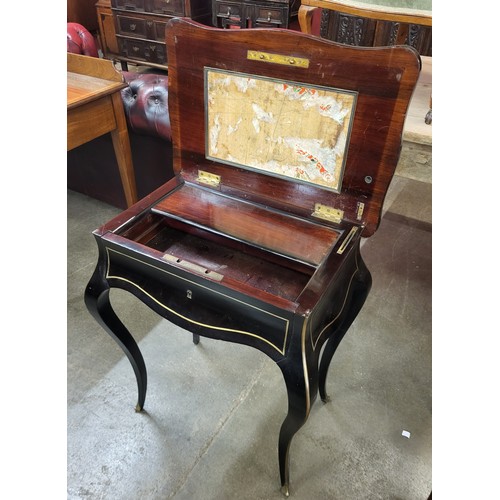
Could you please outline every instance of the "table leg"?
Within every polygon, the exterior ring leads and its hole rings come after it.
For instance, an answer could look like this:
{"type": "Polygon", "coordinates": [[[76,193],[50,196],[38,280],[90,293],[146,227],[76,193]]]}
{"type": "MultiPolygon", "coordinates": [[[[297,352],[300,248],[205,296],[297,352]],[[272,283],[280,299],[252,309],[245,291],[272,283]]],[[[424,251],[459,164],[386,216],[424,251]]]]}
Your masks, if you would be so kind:
{"type": "Polygon", "coordinates": [[[319,370],[319,393],[322,401],[326,403],[331,400],[326,392],[326,378],[331,361],[339,344],[363,306],[366,299],[371,288],[372,280],[371,275],[359,254],[358,261],[359,270],[354,279],[344,319],[328,339],[323,351],[321,358],[319,370]]]}
{"type": "Polygon", "coordinates": [[[123,110],[123,106],[120,93],[116,93],[112,95],[113,105],[117,126],[111,133],[112,140],[127,204],[127,207],[129,207],[138,201],[131,149],[125,115],[123,110]]]}
{"type": "Polygon", "coordinates": [[[286,359],[278,363],[283,375],[287,389],[288,401],[288,413],[280,428],[278,454],[282,493],[287,497],[289,496],[289,452],[292,439],[297,432],[306,422],[310,412],[310,408],[316,397],[318,384],[317,356],[303,355],[303,347],[299,349],[293,349],[293,352],[289,352],[286,359]]]}
{"type": "Polygon", "coordinates": [[[147,374],[144,359],[135,340],[113,310],[109,298],[110,287],[105,277],[106,265],[106,260],[104,256],[100,255],[98,264],[87,286],[84,297],[85,303],[90,313],[111,337],[115,340],[125,353],[131,364],[135,373],[138,387],[138,401],[136,407],[136,411],[142,411],[145,399],[147,386],[147,374]]]}

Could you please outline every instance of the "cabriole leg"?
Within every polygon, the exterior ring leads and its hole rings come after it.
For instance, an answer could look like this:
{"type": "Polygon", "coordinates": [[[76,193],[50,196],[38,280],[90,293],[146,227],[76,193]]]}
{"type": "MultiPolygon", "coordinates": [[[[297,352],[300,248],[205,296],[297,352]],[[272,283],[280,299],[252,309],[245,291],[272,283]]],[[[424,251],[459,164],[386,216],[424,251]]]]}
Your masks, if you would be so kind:
{"type": "Polygon", "coordinates": [[[296,433],[304,424],[308,417],[313,398],[310,392],[310,387],[306,382],[304,374],[304,369],[300,355],[293,361],[289,359],[285,365],[280,365],[286,383],[288,398],[288,413],[280,429],[278,453],[281,484],[281,491],[287,498],[289,495],[289,452],[292,439],[296,433]]]}
{"type": "Polygon", "coordinates": [[[360,271],[354,284],[351,298],[349,303],[349,307],[344,318],[339,326],[333,334],[329,338],[322,353],[319,370],[319,393],[322,401],[326,403],[331,400],[326,392],[326,380],[329,367],[334,354],[341,341],[360,311],[364,304],[370,290],[372,281],[370,273],[363,262],[361,260],[360,267],[360,271]]]}
{"type": "Polygon", "coordinates": [[[138,401],[136,407],[136,411],[142,411],[145,399],[147,386],[147,375],[144,360],[142,355],[135,340],[113,310],[109,298],[110,289],[108,283],[103,277],[101,271],[102,267],[99,263],[85,291],[85,303],[90,313],[95,319],[104,329],[120,346],[128,358],[132,366],[136,376],[138,388],[138,401]]]}

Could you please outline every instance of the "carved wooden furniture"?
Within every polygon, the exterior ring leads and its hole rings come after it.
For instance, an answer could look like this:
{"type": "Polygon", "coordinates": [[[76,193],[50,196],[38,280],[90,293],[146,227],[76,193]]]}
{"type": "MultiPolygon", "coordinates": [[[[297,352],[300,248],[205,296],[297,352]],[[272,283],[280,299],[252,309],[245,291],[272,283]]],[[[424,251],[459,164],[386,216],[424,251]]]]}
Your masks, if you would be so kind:
{"type": "Polygon", "coordinates": [[[231,28],[237,27],[242,28],[275,27],[288,28],[290,20],[298,15],[298,9],[300,5],[300,0],[212,0],[213,10],[213,16],[212,20],[213,26],[221,28],[231,28]]]}
{"type": "Polygon", "coordinates": [[[397,165],[406,111],[420,71],[419,55],[411,47],[361,48],[345,46],[290,30],[225,30],[206,27],[186,19],[175,19],[168,24],[169,100],[176,177],[94,232],[99,251],[98,264],[85,290],[86,305],[99,324],[118,342],[134,368],[138,386],[137,411],[144,408],[147,380],[145,364],[137,343],[113,310],[108,296],[112,287],[125,289],[165,318],[192,333],[196,344],[201,336],[252,346],[271,357],[282,370],[288,396],[288,411],[278,438],[278,457],[282,491],[289,495],[289,451],[293,436],[306,421],[318,391],[325,402],[327,369],[338,345],[362,307],[371,286],[371,277],[360,253],[360,238],[372,236],[379,224],[383,200],[397,165]]]}
{"type": "Polygon", "coordinates": [[[96,7],[98,15],[100,35],[104,56],[111,59],[118,59],[121,63],[122,69],[126,71],[128,62],[164,69],[168,68],[167,53],[165,43],[165,29],[167,21],[174,17],[188,17],[205,24],[209,24],[212,16],[210,1],[204,0],[98,0],[96,7]]]}
{"type": "Polygon", "coordinates": [[[67,149],[70,150],[107,133],[111,133],[112,141],[128,207],[137,201],[137,196],[134,171],[127,127],[120,91],[127,86],[123,80],[123,76],[116,70],[111,62],[106,60],[72,53],[67,53],[67,149]]]}
{"type": "MultiPolygon", "coordinates": [[[[321,8],[320,36],[327,39],[341,43],[358,46],[391,46],[401,44],[406,44],[412,46],[423,56],[432,56],[432,13],[430,0],[414,0],[413,7],[401,7],[400,2],[392,0],[365,0],[365,2],[356,2],[349,0],[302,0],[298,15],[301,32],[311,34],[313,14],[316,9],[321,8]]],[[[432,124],[432,98],[429,97],[429,110],[424,118],[425,123],[432,124]]]]}
{"type": "Polygon", "coordinates": [[[414,0],[414,7],[399,7],[400,3],[392,0],[366,0],[362,3],[349,0],[302,0],[301,6],[299,10],[299,22],[301,29],[304,33],[311,33],[312,15],[315,8],[323,8],[321,16],[320,36],[341,43],[359,46],[379,46],[407,44],[413,47],[422,55],[432,56],[432,21],[431,2],[427,0],[414,0]]]}

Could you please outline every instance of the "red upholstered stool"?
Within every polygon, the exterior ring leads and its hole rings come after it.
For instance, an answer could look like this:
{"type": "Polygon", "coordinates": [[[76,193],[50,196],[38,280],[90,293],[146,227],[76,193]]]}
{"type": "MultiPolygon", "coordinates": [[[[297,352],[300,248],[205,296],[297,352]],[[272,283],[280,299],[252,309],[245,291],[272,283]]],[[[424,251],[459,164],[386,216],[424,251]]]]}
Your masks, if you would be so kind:
{"type": "Polygon", "coordinates": [[[79,23],[67,23],[67,52],[85,55],[94,57],[98,57],[98,53],[96,43],[94,38],[90,32],[85,27],[80,24],[79,23]]]}

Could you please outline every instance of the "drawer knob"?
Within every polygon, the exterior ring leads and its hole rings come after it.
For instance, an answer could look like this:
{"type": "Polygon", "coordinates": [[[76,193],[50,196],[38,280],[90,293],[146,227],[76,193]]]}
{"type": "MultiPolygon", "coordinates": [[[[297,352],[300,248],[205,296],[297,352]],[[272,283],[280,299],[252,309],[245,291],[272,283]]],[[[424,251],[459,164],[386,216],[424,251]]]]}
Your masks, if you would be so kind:
{"type": "Polygon", "coordinates": [[[267,21],[270,22],[272,17],[271,18],[272,14],[271,12],[268,12],[268,16],[267,21]]]}
{"type": "Polygon", "coordinates": [[[230,16],[231,14],[231,9],[228,5],[227,14],[227,16],[230,16]]]}
{"type": "Polygon", "coordinates": [[[130,24],[130,29],[131,31],[135,31],[136,27],[136,24],[130,24]]]}

